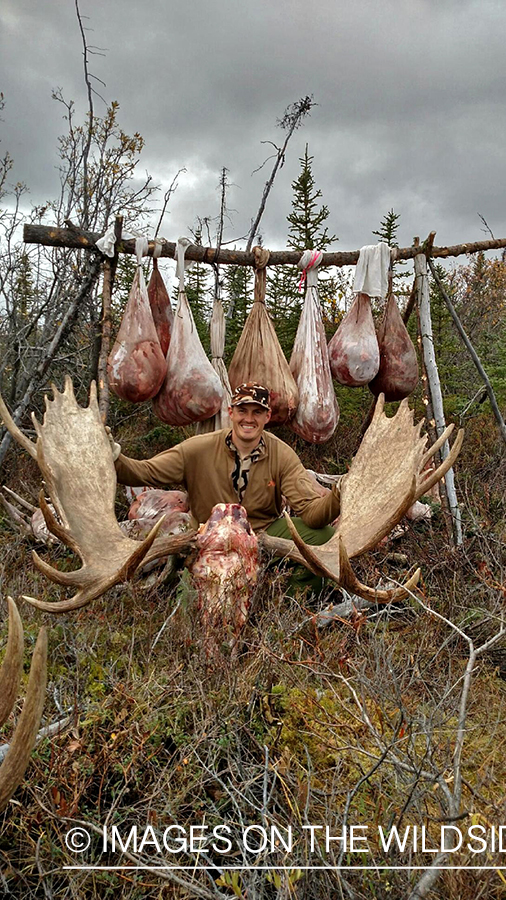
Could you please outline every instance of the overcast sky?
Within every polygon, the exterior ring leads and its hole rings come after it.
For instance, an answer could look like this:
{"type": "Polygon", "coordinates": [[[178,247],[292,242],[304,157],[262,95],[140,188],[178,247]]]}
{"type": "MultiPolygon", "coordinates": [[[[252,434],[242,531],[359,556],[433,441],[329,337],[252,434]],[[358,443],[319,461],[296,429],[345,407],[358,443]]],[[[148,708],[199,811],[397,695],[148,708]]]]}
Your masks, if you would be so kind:
{"type": "MultiPolygon", "coordinates": [[[[331,213],[329,227],[340,239],[335,249],[356,249],[377,239],[371,234],[390,207],[401,214],[400,245],[410,245],[413,236],[437,230],[437,245],[484,239],[478,212],[485,216],[496,237],[506,237],[504,154],[505,145],[506,3],[500,0],[323,0],[314,6],[300,0],[231,0],[135,3],[129,0],[80,0],[90,43],[105,49],[105,56],[93,57],[91,70],[106,83],[102,96],[120,103],[119,123],[128,134],[139,130],[146,142],[140,165],[166,190],[178,168],[187,167],[160,231],[170,241],[187,232],[198,216],[214,216],[219,210],[218,180],[222,165],[229,168],[231,221],[226,228],[225,241],[245,234],[257,208],[269,167],[251,175],[269,152],[261,140],[283,141],[275,122],[289,104],[310,93],[318,104],[289,144],[287,163],[278,175],[262,224],[264,245],[274,250],[286,246],[286,215],[290,212],[291,188],[306,141],[314,159],[313,172],[331,213]]],[[[60,87],[82,115],[86,108],[80,38],[73,0],[1,0],[1,84],[6,103],[1,126],[1,152],[9,151],[15,160],[14,179],[27,182],[34,203],[58,195],[57,136],[65,131],[61,106],[51,99],[52,88],[60,87]]],[[[97,114],[106,109],[97,99],[97,114]]]]}

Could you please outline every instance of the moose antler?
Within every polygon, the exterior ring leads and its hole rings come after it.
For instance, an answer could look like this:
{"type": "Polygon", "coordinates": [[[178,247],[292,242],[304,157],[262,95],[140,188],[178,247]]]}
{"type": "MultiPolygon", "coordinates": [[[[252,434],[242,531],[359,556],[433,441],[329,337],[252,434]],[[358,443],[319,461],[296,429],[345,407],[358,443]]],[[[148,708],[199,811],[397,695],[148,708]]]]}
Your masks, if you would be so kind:
{"type": "MultiPolygon", "coordinates": [[[[412,504],[440,479],[453,464],[461,449],[464,432],[460,430],[448,456],[435,471],[424,471],[424,466],[447,439],[454,428],[450,425],[432,447],[425,451],[427,436],[420,436],[422,422],[413,425],[414,415],[406,399],[402,401],[395,415],[389,418],[384,414],[384,395],[380,393],[371,424],[367,430],[342,486],[341,495],[341,511],[334,536],[325,545],[311,546],[304,543],[287,515],[287,521],[295,546],[290,541],[283,541],[286,555],[299,559],[303,557],[308,567],[316,574],[330,578],[350,591],[368,600],[384,602],[403,598],[417,584],[420,574],[419,568],[402,587],[387,591],[380,591],[362,584],[353,573],[349,560],[374,547],[400,520],[412,504]]],[[[281,549],[280,540],[262,534],[262,545],[279,553],[281,549]]]]}
{"type": "MultiPolygon", "coordinates": [[[[49,612],[64,612],[82,607],[117,583],[131,576],[148,552],[156,537],[161,520],[154,527],[144,541],[135,541],[125,536],[119,527],[114,510],[116,475],[108,438],[100,418],[95,383],[91,384],[89,406],[84,408],[77,405],[70,377],[66,375],[64,392],[60,393],[53,385],[54,400],[45,399],[46,411],[41,425],[32,413],[37,439],[36,444],[29,440],[14,423],[4,403],[0,397],[0,415],[11,434],[38,463],[58,519],[52,512],[41,492],[40,505],[49,530],[81,557],[83,565],[79,571],[62,572],[45,563],[34,550],[33,559],[38,569],[56,583],[77,589],[75,596],[65,601],[46,602],[30,597],[25,598],[34,606],[49,612]]],[[[167,553],[167,538],[163,545],[167,553]]]]}
{"type": "MultiPolygon", "coordinates": [[[[8,750],[0,769],[0,813],[4,810],[10,798],[23,779],[38,732],[45,698],[47,671],[47,638],[45,629],[41,627],[33,654],[27,690],[23,708],[8,750]]],[[[0,672],[0,726],[5,722],[13,707],[18,694],[23,665],[23,628],[20,616],[14,601],[8,596],[9,618],[9,634],[6,652],[0,672]]]]}

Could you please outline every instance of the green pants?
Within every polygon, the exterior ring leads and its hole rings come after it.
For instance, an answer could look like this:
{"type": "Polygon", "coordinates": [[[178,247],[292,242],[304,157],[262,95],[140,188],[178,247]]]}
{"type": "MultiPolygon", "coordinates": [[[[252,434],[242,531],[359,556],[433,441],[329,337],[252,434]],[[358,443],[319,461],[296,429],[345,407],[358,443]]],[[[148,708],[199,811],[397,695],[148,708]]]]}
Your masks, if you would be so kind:
{"type": "MultiPolygon", "coordinates": [[[[287,592],[290,596],[306,591],[317,595],[321,593],[324,583],[323,579],[315,575],[302,565],[294,565],[292,573],[288,583],[287,592]]],[[[329,526],[317,529],[309,527],[300,517],[292,517],[292,522],[305,543],[312,545],[320,545],[325,543],[333,536],[335,529],[329,526]]],[[[266,529],[266,533],[272,536],[291,539],[290,533],[284,517],[277,519],[266,529]]]]}

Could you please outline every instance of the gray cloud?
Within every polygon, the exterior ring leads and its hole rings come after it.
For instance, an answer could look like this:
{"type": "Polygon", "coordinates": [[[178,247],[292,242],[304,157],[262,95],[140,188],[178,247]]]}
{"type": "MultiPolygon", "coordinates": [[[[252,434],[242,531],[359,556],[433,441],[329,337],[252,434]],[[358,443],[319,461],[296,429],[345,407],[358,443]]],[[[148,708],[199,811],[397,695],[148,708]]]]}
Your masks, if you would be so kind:
{"type": "MultiPolygon", "coordinates": [[[[481,238],[478,212],[484,214],[497,235],[506,235],[502,150],[506,137],[504,115],[506,7],[491,0],[460,2],[425,0],[358,0],[324,0],[314,9],[299,0],[242,4],[226,0],[211,4],[196,0],[185,5],[157,0],[146,10],[128,0],[111,0],[106,4],[82,0],[90,43],[107,49],[105,57],[92,57],[92,71],[106,82],[104,97],[120,101],[120,123],[127,132],[139,131],[147,141],[141,164],[167,187],[178,168],[187,167],[164,224],[164,236],[173,239],[199,216],[216,215],[219,203],[217,185],[221,166],[228,166],[231,183],[229,206],[236,210],[226,238],[242,236],[255,212],[269,167],[250,175],[270,151],[261,140],[283,140],[275,124],[288,104],[311,92],[318,104],[292,141],[262,223],[266,245],[283,247],[286,239],[286,216],[290,209],[291,187],[306,141],[314,158],[314,174],[331,211],[330,229],[339,236],[342,249],[353,249],[371,241],[371,232],[391,206],[401,213],[401,243],[410,243],[413,236],[437,229],[440,244],[481,238]]],[[[2,88],[6,97],[1,150],[9,150],[16,160],[15,177],[28,183],[37,202],[57,193],[56,140],[64,129],[61,107],[50,99],[51,89],[59,85],[83,115],[85,107],[80,40],[72,1],[38,5],[31,0],[4,0],[2,11],[2,88]]]]}

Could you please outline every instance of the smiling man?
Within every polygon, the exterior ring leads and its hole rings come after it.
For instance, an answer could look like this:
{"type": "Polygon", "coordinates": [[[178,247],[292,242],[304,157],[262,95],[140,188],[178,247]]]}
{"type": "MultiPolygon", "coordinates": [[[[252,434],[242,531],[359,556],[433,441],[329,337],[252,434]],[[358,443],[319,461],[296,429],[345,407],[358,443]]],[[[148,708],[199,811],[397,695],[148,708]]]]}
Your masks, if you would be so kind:
{"type": "MultiPolygon", "coordinates": [[[[214,505],[218,503],[242,503],[254,532],[265,531],[278,537],[290,537],[285,520],[281,518],[284,498],[295,514],[293,522],[307,544],[322,544],[328,540],[334,531],[328,526],[339,514],[339,488],[335,485],[330,493],[322,497],[294,451],[284,442],[264,429],[270,418],[269,390],[260,384],[249,382],[239,386],[234,392],[229,409],[232,428],[192,437],[148,460],[137,461],[120,454],[116,461],[118,482],[133,486],[149,485],[159,488],[182,484],[187,489],[194,528],[207,521],[214,505]]],[[[318,582],[306,571],[292,586],[318,588],[318,582]]]]}

